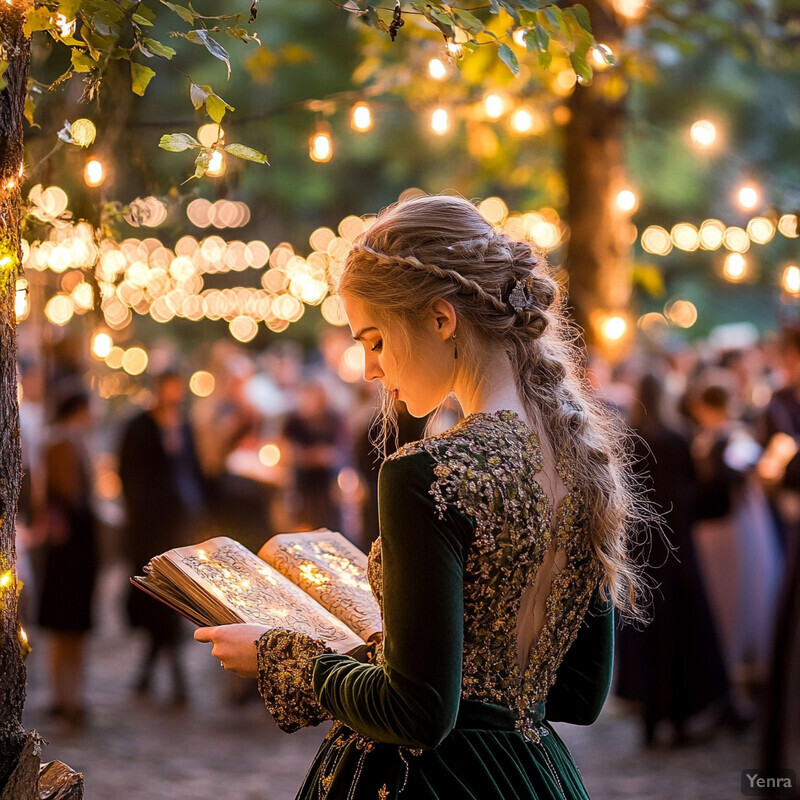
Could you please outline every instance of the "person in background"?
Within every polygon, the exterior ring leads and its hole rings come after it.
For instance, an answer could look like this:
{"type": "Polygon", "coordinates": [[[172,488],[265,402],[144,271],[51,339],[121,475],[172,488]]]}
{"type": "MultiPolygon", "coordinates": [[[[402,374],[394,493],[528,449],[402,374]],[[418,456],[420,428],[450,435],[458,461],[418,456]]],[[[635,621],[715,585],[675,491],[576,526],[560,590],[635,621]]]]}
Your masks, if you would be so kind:
{"type": "Polygon", "coordinates": [[[695,500],[695,475],[689,444],[682,434],[668,426],[664,419],[665,391],[662,381],[652,373],[641,377],[630,423],[639,437],[636,441],[637,464],[642,480],[663,520],[635,550],[653,587],[652,620],[644,630],[625,626],[618,632],[617,649],[618,658],[617,695],[639,704],[645,743],[648,747],[656,744],[658,723],[667,722],[672,726],[673,745],[689,742],[688,724],[691,717],[715,706],[722,712],[728,699],[728,680],[691,538],[695,500]],[[666,538],[659,529],[663,523],[666,538]]]}
{"type": "Polygon", "coordinates": [[[43,561],[37,623],[49,632],[49,660],[52,700],[51,713],[63,719],[73,728],[85,723],[84,688],[86,644],[92,625],[92,603],[98,567],[96,551],[96,523],[92,507],[92,471],[85,440],[91,424],[89,395],[80,390],[68,392],[56,405],[54,425],[44,450],[45,494],[43,561]]]}
{"type": "MultiPolygon", "coordinates": [[[[171,548],[203,539],[206,532],[206,515],[204,501],[204,482],[196,452],[193,434],[185,412],[185,380],[179,372],[169,371],[158,376],[155,383],[155,399],[152,408],[133,417],[125,426],[119,456],[119,471],[127,520],[124,547],[137,575],[151,558],[171,548]]],[[[140,665],[135,687],[140,692],[149,691],[156,660],[162,652],[170,663],[173,681],[173,698],[178,705],[186,701],[186,683],[179,650],[182,620],[156,601],[131,585],[128,592],[127,611],[130,624],[145,631],[148,639],[147,649],[140,665]]]]}
{"type": "Polygon", "coordinates": [[[762,450],[730,411],[730,391],[720,381],[707,378],[706,385],[689,399],[689,409],[698,427],[692,448],[697,478],[697,519],[693,537],[732,686],[732,696],[736,714],[748,717],[754,714],[753,700],[767,676],[778,589],[783,572],[777,534],[764,492],[755,477],[754,469],[762,450]]]}
{"type": "Polygon", "coordinates": [[[310,530],[321,527],[340,530],[340,515],[334,495],[336,477],[346,446],[343,440],[346,432],[344,422],[330,405],[324,386],[320,381],[312,379],[302,383],[298,389],[296,410],[289,414],[284,423],[282,434],[288,444],[295,494],[294,524],[299,529],[310,530]]]}

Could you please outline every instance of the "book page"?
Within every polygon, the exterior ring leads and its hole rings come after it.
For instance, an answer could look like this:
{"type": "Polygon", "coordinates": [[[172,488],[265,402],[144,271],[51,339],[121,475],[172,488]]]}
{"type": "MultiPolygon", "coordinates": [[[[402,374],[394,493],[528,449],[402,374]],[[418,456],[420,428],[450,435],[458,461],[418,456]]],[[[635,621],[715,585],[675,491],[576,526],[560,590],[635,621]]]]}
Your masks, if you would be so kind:
{"type": "Polygon", "coordinates": [[[273,566],[315,599],[336,617],[366,640],[382,631],[381,612],[367,579],[367,556],[339,533],[323,529],[318,531],[280,534],[271,538],[259,551],[259,557],[273,566]]]}
{"type": "Polygon", "coordinates": [[[185,593],[197,600],[198,589],[221,611],[219,625],[234,621],[261,624],[274,628],[285,628],[323,641],[338,652],[345,652],[364,643],[359,636],[299,588],[241,544],[226,537],[217,537],[196,545],[174,549],[150,561],[147,581],[151,589],[157,590],[160,582],[164,580],[183,589],[185,593]]]}

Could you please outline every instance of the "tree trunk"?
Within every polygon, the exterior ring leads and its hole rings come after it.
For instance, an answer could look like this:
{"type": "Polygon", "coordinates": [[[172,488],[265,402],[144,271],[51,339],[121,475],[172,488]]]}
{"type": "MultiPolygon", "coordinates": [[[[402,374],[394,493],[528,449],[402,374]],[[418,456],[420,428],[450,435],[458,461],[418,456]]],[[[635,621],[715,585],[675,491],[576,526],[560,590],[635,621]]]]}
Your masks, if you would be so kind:
{"type": "MultiPolygon", "coordinates": [[[[571,116],[565,130],[564,167],[569,199],[567,216],[570,228],[566,267],[569,278],[569,291],[575,319],[584,330],[587,344],[599,344],[601,340],[597,326],[602,315],[625,312],[631,293],[631,273],[625,234],[628,220],[617,208],[615,199],[625,180],[623,130],[624,114],[624,97],[609,83],[625,80],[611,69],[596,73],[593,82],[586,86],[576,86],[569,103],[571,116]]],[[[584,2],[589,12],[596,41],[610,45],[614,51],[621,38],[621,31],[613,11],[599,0],[584,2]]]]}
{"type": "MultiPolygon", "coordinates": [[[[26,673],[18,636],[18,622],[15,535],[15,521],[21,478],[21,460],[16,371],[16,342],[15,291],[20,262],[20,169],[23,159],[23,120],[30,55],[29,40],[23,33],[24,9],[20,2],[0,4],[0,31],[8,67],[3,77],[7,87],[0,92],[0,795],[17,765],[28,737],[22,727],[22,713],[25,696],[26,673]]],[[[22,800],[37,798],[38,760],[35,769],[30,771],[33,782],[19,787],[17,796],[22,800]]],[[[36,758],[29,747],[24,749],[30,758],[36,758]]]]}

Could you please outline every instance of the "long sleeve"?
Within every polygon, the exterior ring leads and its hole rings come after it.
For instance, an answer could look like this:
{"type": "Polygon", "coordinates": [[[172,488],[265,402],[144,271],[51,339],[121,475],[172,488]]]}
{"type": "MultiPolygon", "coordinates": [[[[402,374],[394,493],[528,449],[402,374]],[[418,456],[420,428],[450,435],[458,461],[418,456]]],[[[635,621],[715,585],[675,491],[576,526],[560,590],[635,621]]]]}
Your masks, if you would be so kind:
{"type": "Polygon", "coordinates": [[[312,685],[321,704],[353,730],[377,740],[418,748],[434,748],[453,728],[459,706],[463,644],[463,575],[465,543],[473,532],[469,517],[447,508],[440,519],[429,490],[433,481],[432,460],[427,454],[421,453],[384,462],[380,472],[378,489],[383,571],[384,664],[363,664],[347,656],[328,654],[316,658],[312,685]]]}
{"type": "Polygon", "coordinates": [[[582,725],[592,724],[599,715],[610,689],[613,671],[614,643],[614,623],[615,617],[611,603],[595,595],[581,624],[576,638],[559,667],[554,685],[550,689],[546,702],[546,718],[551,721],[582,725]]]}

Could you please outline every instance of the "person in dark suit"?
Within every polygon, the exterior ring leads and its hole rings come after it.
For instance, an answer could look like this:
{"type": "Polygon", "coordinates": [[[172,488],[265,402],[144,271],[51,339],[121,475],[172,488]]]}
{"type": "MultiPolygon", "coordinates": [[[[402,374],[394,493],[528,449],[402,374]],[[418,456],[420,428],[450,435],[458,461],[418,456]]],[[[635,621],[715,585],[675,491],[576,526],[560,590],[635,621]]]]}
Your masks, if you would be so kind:
{"type": "MultiPolygon", "coordinates": [[[[154,404],[152,408],[133,417],[124,429],[120,451],[119,470],[127,519],[125,543],[128,558],[137,574],[154,555],[203,537],[205,525],[204,485],[192,432],[184,410],[185,381],[179,373],[170,371],[161,375],[156,379],[154,404]]],[[[136,689],[141,692],[149,691],[154,666],[160,653],[164,652],[171,664],[175,702],[182,703],[186,698],[186,684],[179,654],[180,618],[157,602],[131,585],[128,596],[127,611],[130,625],[146,630],[149,642],[136,682],[136,689]]]]}
{"type": "Polygon", "coordinates": [[[653,530],[639,549],[638,558],[647,562],[647,575],[654,586],[650,622],[643,631],[627,626],[618,631],[617,650],[619,665],[617,695],[639,705],[646,746],[655,745],[657,726],[663,721],[671,724],[674,744],[685,743],[687,736],[687,723],[691,717],[716,703],[723,709],[728,697],[728,680],[696,557],[691,534],[696,500],[694,490],[695,474],[689,444],[684,436],[666,425],[661,412],[663,387],[657,377],[651,374],[642,378],[631,424],[639,437],[635,445],[639,468],[646,475],[651,501],[662,516],[669,542],[657,530],[653,530]]]}

